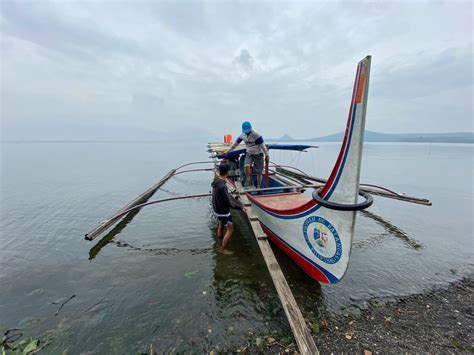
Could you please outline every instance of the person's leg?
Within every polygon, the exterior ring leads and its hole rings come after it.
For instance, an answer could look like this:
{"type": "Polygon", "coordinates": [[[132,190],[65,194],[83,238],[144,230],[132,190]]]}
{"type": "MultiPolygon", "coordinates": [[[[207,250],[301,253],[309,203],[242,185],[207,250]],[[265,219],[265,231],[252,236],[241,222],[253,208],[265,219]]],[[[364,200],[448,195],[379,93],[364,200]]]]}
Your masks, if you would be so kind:
{"type": "Polygon", "coordinates": [[[232,237],[233,231],[233,224],[232,222],[228,222],[226,232],[222,242],[222,246],[221,247],[220,252],[226,255],[231,255],[234,253],[233,252],[226,249],[226,248],[230,241],[232,237]]]}
{"type": "Polygon", "coordinates": [[[252,162],[252,158],[250,154],[246,154],[244,162],[244,167],[245,171],[246,179],[245,185],[249,186],[254,184],[253,183],[251,173],[252,162]]]}
{"type": "Polygon", "coordinates": [[[224,230],[223,222],[219,220],[218,224],[217,233],[217,237],[218,239],[222,239],[223,237],[224,232],[223,228],[224,230]]]}
{"type": "Polygon", "coordinates": [[[262,174],[258,174],[257,177],[257,189],[261,188],[262,176],[262,174]]]}
{"type": "Polygon", "coordinates": [[[253,184],[251,177],[251,165],[249,164],[250,165],[245,165],[246,184],[249,185],[253,184]]]}
{"type": "Polygon", "coordinates": [[[253,155],[252,157],[254,164],[254,173],[257,174],[257,189],[260,188],[261,188],[262,177],[263,169],[263,154],[253,155]]]}

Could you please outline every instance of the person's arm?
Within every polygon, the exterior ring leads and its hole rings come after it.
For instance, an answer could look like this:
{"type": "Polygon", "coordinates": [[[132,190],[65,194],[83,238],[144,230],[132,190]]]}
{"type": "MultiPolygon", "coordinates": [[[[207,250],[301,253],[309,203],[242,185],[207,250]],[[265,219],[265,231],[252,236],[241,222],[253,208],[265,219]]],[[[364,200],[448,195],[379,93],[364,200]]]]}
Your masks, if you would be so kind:
{"type": "Polygon", "coordinates": [[[236,140],[227,151],[225,154],[227,154],[234,149],[242,142],[242,138],[239,136],[236,140]]]}
{"type": "Polygon", "coordinates": [[[262,136],[260,136],[255,142],[255,144],[260,145],[260,146],[265,154],[265,157],[266,161],[269,161],[269,151],[266,145],[262,136]]]}
{"type": "Polygon", "coordinates": [[[228,193],[229,200],[231,208],[236,209],[244,210],[244,207],[240,200],[239,200],[236,198],[235,198],[228,193]]]}
{"type": "Polygon", "coordinates": [[[245,209],[241,201],[235,198],[231,195],[226,186],[225,191],[225,198],[230,207],[234,209],[239,209],[245,211],[245,209]]]}

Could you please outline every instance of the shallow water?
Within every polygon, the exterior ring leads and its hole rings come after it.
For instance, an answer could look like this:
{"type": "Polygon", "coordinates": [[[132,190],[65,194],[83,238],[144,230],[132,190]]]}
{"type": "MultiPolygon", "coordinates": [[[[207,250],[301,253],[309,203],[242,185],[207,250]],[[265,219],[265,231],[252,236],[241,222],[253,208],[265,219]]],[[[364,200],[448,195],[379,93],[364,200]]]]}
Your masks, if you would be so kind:
{"type": "MultiPolygon", "coordinates": [[[[159,351],[200,351],[235,349],[255,342],[255,336],[270,334],[278,336],[289,332],[289,328],[256,243],[246,222],[236,213],[236,231],[231,244],[234,255],[227,257],[216,253],[214,223],[208,198],[182,201],[147,207],[123,223],[106,240],[84,241],[83,235],[180,163],[208,159],[204,144],[175,145],[156,143],[117,143],[2,143],[0,266],[0,322],[9,328],[20,327],[30,334],[54,339],[46,352],[99,353],[144,351],[152,342],[159,351]],[[61,303],[73,294],[77,295],[55,315],[61,303]]],[[[322,310],[336,312],[353,305],[362,306],[370,297],[384,298],[411,294],[443,285],[473,272],[473,146],[441,144],[369,144],[365,146],[361,180],[432,200],[432,207],[409,204],[393,200],[377,198],[368,213],[359,213],[350,267],[344,279],[337,285],[321,285],[309,278],[277,249],[276,254],[305,316],[316,319],[322,310]]],[[[273,152],[272,160],[297,166],[312,174],[327,177],[338,152],[339,144],[323,143],[320,148],[310,153],[273,152]]],[[[176,195],[209,192],[211,172],[201,172],[176,176],[154,195],[153,199],[176,195]]]]}

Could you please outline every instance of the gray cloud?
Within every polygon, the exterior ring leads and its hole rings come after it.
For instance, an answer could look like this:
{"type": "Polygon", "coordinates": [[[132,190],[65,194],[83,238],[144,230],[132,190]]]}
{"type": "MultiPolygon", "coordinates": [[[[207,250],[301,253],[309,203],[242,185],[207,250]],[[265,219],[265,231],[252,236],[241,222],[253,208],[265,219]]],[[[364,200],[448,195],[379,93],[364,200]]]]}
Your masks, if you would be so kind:
{"type": "MultiPolygon", "coordinates": [[[[367,128],[387,132],[431,131],[435,132],[472,130],[472,3],[323,3],[157,2],[117,3],[17,2],[3,1],[1,15],[1,110],[4,139],[31,138],[43,131],[52,132],[59,138],[81,126],[115,127],[107,132],[168,132],[185,127],[219,137],[223,131],[237,131],[242,119],[250,119],[266,137],[287,134],[307,138],[343,130],[357,61],[367,54],[373,54],[373,60],[367,128]]],[[[87,138],[86,130],[82,130],[79,139],[87,138]]]]}
{"type": "Polygon", "coordinates": [[[142,52],[134,41],[107,32],[99,26],[96,19],[89,17],[78,17],[62,13],[55,5],[44,2],[17,2],[3,1],[2,6],[2,30],[5,35],[30,42],[41,47],[75,56],[88,55],[94,57],[102,53],[119,52],[125,53],[142,52]]]}
{"type": "Polygon", "coordinates": [[[247,49],[242,49],[239,54],[234,60],[234,62],[244,68],[244,69],[249,70],[253,69],[254,61],[254,60],[250,54],[247,49]]]}

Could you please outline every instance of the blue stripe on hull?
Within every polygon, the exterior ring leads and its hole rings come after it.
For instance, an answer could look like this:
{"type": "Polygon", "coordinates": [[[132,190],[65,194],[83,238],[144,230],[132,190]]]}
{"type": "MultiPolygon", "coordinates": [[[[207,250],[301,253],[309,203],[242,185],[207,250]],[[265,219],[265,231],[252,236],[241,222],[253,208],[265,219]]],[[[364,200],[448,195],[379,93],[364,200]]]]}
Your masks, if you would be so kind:
{"type": "Polygon", "coordinates": [[[320,271],[327,277],[331,284],[339,282],[340,280],[330,272],[310,259],[304,255],[299,251],[289,244],[281,237],[276,234],[273,230],[266,225],[260,221],[261,224],[266,228],[283,243],[306,261],[315,267],[320,271]]]}

